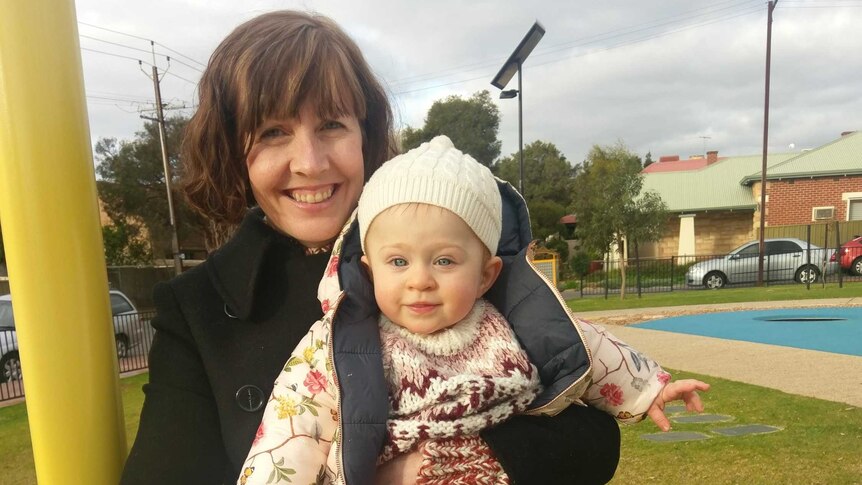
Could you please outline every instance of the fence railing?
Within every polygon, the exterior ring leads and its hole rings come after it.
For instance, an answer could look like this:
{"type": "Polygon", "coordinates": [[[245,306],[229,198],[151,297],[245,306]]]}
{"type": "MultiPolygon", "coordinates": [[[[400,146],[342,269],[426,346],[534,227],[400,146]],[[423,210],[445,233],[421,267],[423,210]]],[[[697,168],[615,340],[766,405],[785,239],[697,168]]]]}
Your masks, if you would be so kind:
{"type": "MultiPolygon", "coordinates": [[[[635,294],[707,289],[723,287],[756,286],[758,273],[758,254],[733,256],[714,255],[661,258],[631,258],[625,263],[616,260],[595,261],[592,266],[602,268],[577,278],[575,291],[582,296],[619,294],[622,286],[622,265],[625,264],[626,293],[635,294]]],[[[810,287],[833,282],[842,284],[846,281],[862,281],[862,277],[840,269],[840,248],[813,249],[806,251],[765,255],[764,260],[763,277],[765,285],[792,284],[804,284],[810,287]]]]}
{"type": "MultiPolygon", "coordinates": [[[[148,368],[148,357],[154,333],[150,321],[155,315],[155,311],[146,311],[113,316],[113,323],[117,348],[119,373],[124,373],[148,368]]],[[[0,329],[0,402],[17,398],[24,397],[25,384],[20,365],[20,359],[18,354],[17,337],[14,329],[0,329]]]]}

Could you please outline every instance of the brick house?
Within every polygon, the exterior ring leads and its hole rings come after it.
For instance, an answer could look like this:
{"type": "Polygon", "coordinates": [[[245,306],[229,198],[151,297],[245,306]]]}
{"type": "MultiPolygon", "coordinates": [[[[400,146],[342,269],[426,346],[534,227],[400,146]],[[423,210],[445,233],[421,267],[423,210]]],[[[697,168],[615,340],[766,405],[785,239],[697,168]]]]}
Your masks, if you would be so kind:
{"type": "MultiPolygon", "coordinates": [[[[767,171],[767,194],[765,218],[766,226],[806,224],[823,221],[841,221],[862,220],[862,132],[843,133],[841,138],[811,151],[807,151],[778,165],[767,171]]],[[[760,173],[753,173],[741,180],[743,185],[752,187],[752,193],[760,194],[760,173]]]]}
{"type": "MultiPolygon", "coordinates": [[[[762,155],[719,157],[717,152],[708,152],[705,165],[693,168],[692,160],[660,162],[651,165],[644,170],[644,190],[658,191],[671,213],[663,237],[657,243],[641,244],[640,257],[698,256],[725,253],[746,242],[757,238],[760,220],[759,206],[762,155]],[[686,162],[687,167],[674,168],[672,164],[686,162]],[[664,163],[672,165],[660,168],[648,169],[664,163]]],[[[831,220],[849,220],[862,219],[862,132],[844,134],[841,138],[816,149],[799,153],[769,154],[767,158],[767,186],[766,225],[807,224],[831,215],[831,220]]]]}

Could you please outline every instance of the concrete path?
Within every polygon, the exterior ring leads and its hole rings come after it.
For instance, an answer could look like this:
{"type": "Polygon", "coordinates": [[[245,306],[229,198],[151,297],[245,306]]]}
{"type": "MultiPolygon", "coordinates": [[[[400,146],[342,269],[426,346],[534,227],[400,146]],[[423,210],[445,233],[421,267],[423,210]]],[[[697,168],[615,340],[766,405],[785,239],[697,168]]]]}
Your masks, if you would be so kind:
{"type": "Polygon", "coordinates": [[[663,366],[757,385],[795,394],[840,402],[862,407],[862,357],[763,344],[698,336],[632,327],[627,324],[685,314],[721,311],[735,311],[774,308],[834,307],[862,305],[862,298],[742,303],[672,307],[576,313],[579,317],[604,325],[614,335],[655,359],[663,366]]]}

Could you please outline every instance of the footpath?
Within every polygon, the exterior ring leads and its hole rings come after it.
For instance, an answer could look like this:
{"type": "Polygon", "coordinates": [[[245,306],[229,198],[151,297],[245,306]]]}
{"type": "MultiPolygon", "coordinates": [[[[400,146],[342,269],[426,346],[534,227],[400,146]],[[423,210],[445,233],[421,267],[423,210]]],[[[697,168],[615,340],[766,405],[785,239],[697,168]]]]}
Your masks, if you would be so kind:
{"type": "Polygon", "coordinates": [[[742,341],[722,339],[640,328],[629,325],[661,318],[702,313],[772,309],[862,306],[862,297],[856,298],[757,302],[580,312],[574,311],[576,316],[604,326],[613,334],[656,360],[663,366],[753,384],[794,394],[850,404],[862,408],[862,357],[742,341]]]}

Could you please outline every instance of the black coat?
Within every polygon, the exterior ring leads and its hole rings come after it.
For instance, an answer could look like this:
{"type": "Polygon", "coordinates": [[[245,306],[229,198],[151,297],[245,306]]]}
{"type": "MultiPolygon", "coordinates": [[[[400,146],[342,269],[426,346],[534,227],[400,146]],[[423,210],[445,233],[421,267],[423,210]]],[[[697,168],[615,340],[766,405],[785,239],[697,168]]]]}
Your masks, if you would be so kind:
{"type": "MultiPolygon", "coordinates": [[[[260,211],[253,211],[244,221],[235,237],[201,265],[168,282],[157,286],[154,293],[157,315],[153,322],[156,333],[150,355],[150,383],[144,386],[146,395],[138,434],[124,470],[121,484],[234,484],[262,417],[263,404],[270,394],[275,377],[312,322],[323,316],[315,293],[329,255],[305,256],[301,246],[264,224],[260,211]]],[[[554,418],[519,416],[482,434],[515,484],[544,483],[604,483],[614,474],[619,452],[619,433],[614,419],[592,408],[573,406],[554,418]]]]}

